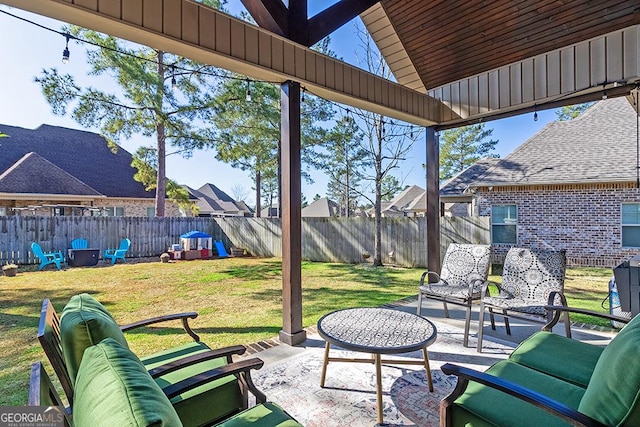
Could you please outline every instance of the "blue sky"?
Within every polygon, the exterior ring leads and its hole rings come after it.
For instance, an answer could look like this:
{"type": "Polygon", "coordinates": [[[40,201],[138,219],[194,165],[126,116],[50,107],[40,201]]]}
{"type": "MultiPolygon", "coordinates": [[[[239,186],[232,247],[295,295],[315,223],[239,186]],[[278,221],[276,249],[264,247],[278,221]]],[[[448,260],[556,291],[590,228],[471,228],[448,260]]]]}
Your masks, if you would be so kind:
{"type": "MultiPolygon", "coordinates": [[[[88,67],[85,58],[85,46],[70,42],[69,49],[71,54],[69,63],[65,65],[60,62],[65,43],[64,37],[0,12],[0,56],[3,60],[0,82],[0,124],[31,128],[46,124],[79,129],[83,128],[70,118],[53,115],[33,78],[44,70],[54,66],[61,72],[72,74],[80,85],[98,87],[111,85],[107,80],[99,80],[87,76],[88,67]]],[[[196,152],[192,158],[184,159],[176,155],[167,157],[167,176],[195,188],[211,182],[233,197],[232,187],[239,184],[250,193],[248,200],[253,201],[252,184],[248,174],[215,160],[213,150],[196,152]]],[[[486,123],[486,128],[494,130],[492,138],[499,141],[495,152],[503,158],[537,132],[547,123],[555,119],[555,113],[551,110],[538,112],[539,120],[535,122],[531,114],[486,123]]],[[[410,155],[395,175],[407,185],[417,184],[424,187],[424,172],[421,166],[425,160],[425,140],[418,140],[410,155]]],[[[332,49],[347,62],[355,64],[358,42],[355,33],[355,24],[351,22],[339,29],[332,37],[332,49]]],[[[0,9],[58,31],[64,23],[0,4],[0,9]]],[[[327,178],[320,172],[311,171],[315,184],[303,184],[303,192],[309,201],[316,194],[325,195],[327,178]]],[[[133,153],[140,145],[154,145],[152,140],[138,136],[126,141],[120,141],[120,146],[133,153]]],[[[231,0],[227,7],[234,14],[243,9],[239,0],[231,0]]],[[[98,129],[87,129],[98,133],[98,129]]]]}

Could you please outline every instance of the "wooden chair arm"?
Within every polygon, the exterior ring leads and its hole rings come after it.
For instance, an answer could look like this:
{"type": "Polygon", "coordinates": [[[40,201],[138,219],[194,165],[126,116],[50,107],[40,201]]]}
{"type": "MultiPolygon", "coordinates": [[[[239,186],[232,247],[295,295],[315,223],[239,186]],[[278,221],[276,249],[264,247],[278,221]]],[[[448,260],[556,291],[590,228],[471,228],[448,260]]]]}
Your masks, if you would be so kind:
{"type": "Polygon", "coordinates": [[[447,402],[451,402],[463,392],[470,380],[505,393],[509,395],[525,401],[554,415],[559,417],[573,425],[591,427],[605,427],[605,425],[594,419],[571,408],[564,404],[532,390],[507,380],[488,374],[448,363],[441,366],[441,371],[448,375],[457,375],[459,384],[463,381],[463,386],[455,388],[459,395],[446,397],[447,402]]]}
{"type": "Polygon", "coordinates": [[[200,342],[199,336],[193,331],[188,323],[188,319],[195,319],[199,315],[195,312],[187,312],[183,313],[178,313],[167,315],[151,318],[120,326],[120,328],[123,332],[161,322],[177,320],[182,320],[183,327],[186,333],[190,335],[196,342],[200,342]]]}
{"type": "Polygon", "coordinates": [[[547,323],[543,326],[542,330],[549,331],[556,325],[559,320],[561,315],[563,312],[583,314],[619,322],[627,324],[630,320],[630,319],[605,313],[574,307],[570,307],[565,305],[561,306],[551,305],[547,305],[545,309],[553,313],[551,319],[548,319],[547,323]]]}
{"type": "Polygon", "coordinates": [[[192,389],[216,380],[230,375],[239,376],[244,384],[254,395],[258,403],[264,403],[266,400],[266,395],[256,388],[251,379],[250,372],[253,369],[260,369],[265,364],[262,360],[257,358],[253,358],[236,362],[217,368],[207,371],[174,384],[163,389],[166,396],[170,399],[192,389]]]}
{"type": "Polygon", "coordinates": [[[159,377],[183,368],[189,366],[205,361],[222,357],[226,357],[228,363],[233,363],[232,355],[241,355],[245,353],[246,347],[239,345],[228,347],[202,352],[186,357],[181,358],[156,367],[148,371],[153,378],[159,377]]]}

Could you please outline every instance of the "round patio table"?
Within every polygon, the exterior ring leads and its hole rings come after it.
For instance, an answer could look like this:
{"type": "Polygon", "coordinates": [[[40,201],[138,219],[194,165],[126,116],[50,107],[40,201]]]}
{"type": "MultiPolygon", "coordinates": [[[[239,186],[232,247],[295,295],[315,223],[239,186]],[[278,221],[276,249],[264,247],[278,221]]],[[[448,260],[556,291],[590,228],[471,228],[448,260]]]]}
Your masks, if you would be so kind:
{"type": "Polygon", "coordinates": [[[436,341],[437,334],[436,327],[432,322],[415,314],[386,308],[351,308],[331,312],[320,318],[317,325],[319,334],[326,342],[320,386],[324,388],[327,366],[329,361],[368,363],[375,363],[377,387],[377,416],[379,424],[383,425],[381,363],[424,365],[428,377],[429,390],[433,392],[433,383],[428,358],[427,347],[436,341]],[[330,348],[332,344],[347,350],[372,354],[373,358],[355,358],[329,357],[330,348]],[[414,360],[382,359],[381,354],[397,354],[411,352],[421,350],[423,355],[423,360],[414,360]]]}

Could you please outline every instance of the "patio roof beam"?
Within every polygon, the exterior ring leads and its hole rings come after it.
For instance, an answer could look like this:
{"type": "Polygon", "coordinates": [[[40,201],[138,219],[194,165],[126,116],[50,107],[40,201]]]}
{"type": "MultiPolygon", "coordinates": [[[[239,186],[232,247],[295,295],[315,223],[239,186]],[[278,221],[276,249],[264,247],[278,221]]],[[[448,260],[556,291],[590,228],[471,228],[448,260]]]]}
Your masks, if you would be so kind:
{"type": "Polygon", "coordinates": [[[310,47],[318,42],[380,1],[378,0],[342,0],[330,6],[312,17],[308,18],[307,0],[291,0],[288,9],[281,0],[240,0],[260,27],[287,38],[297,43],[310,47]]]}
{"type": "Polygon", "coordinates": [[[187,0],[164,0],[144,1],[118,0],[105,1],[89,0],[0,0],[4,4],[98,31],[245,75],[258,80],[282,83],[288,80],[300,82],[308,91],[337,102],[422,126],[430,126],[440,121],[442,111],[440,102],[428,96],[297,44],[287,39],[199,3],[187,0]]]}

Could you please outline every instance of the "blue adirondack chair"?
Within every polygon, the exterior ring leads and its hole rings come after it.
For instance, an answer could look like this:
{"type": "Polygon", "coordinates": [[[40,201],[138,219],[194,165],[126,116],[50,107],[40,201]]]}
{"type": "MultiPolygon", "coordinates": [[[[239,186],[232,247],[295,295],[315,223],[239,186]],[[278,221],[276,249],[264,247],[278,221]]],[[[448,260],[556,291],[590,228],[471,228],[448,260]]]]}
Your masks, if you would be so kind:
{"type": "Polygon", "coordinates": [[[111,259],[112,266],[114,265],[117,259],[121,259],[126,263],[125,255],[130,247],[131,242],[127,237],[121,241],[119,248],[115,249],[107,249],[104,251],[103,258],[106,262],[107,259],[111,259]]]}
{"type": "Polygon", "coordinates": [[[88,242],[86,239],[82,238],[77,238],[71,241],[71,248],[74,249],[87,249],[88,247],[88,242]]]}
{"type": "Polygon", "coordinates": [[[65,259],[62,252],[60,251],[45,253],[37,242],[33,242],[31,246],[32,251],[41,261],[39,266],[39,270],[41,270],[47,265],[51,264],[55,264],[58,270],[62,269],[60,265],[65,263],[65,259]]]}

